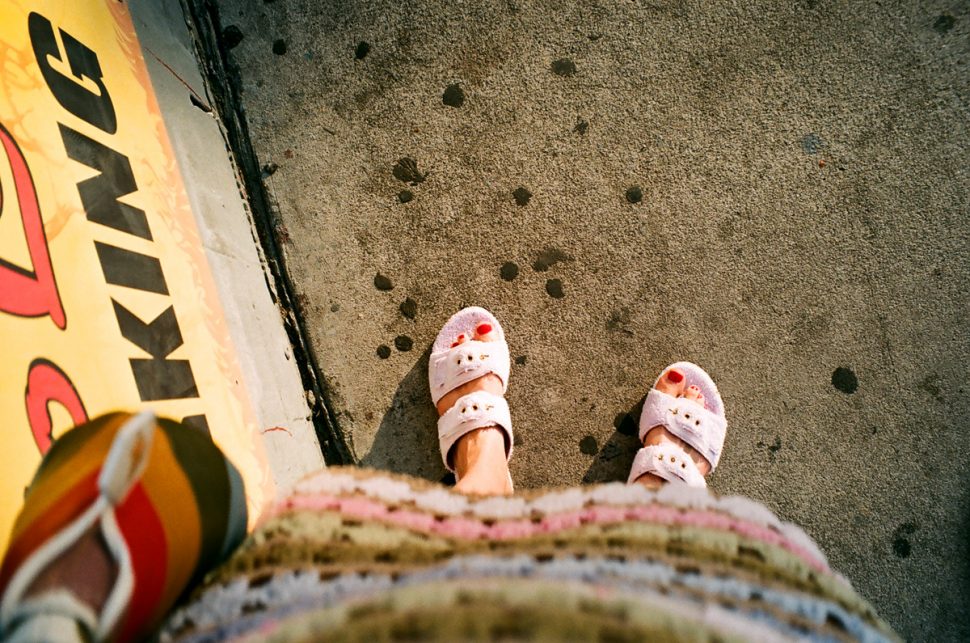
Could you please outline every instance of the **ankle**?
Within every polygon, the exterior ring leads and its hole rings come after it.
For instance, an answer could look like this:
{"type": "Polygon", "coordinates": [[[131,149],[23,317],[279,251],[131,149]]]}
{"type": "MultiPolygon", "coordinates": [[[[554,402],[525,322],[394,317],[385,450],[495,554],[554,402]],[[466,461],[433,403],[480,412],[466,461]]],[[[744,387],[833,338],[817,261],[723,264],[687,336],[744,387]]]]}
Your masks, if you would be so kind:
{"type": "Polygon", "coordinates": [[[646,473],[637,478],[634,482],[643,486],[651,490],[656,490],[661,488],[667,481],[651,473],[646,473]]]}
{"type": "Polygon", "coordinates": [[[511,493],[504,432],[495,426],[472,431],[459,439],[454,451],[454,460],[456,475],[459,480],[455,488],[459,492],[489,495],[511,493]]]}
{"type": "Polygon", "coordinates": [[[454,466],[459,479],[476,469],[507,468],[505,433],[497,427],[486,427],[471,431],[460,438],[454,446],[454,466]]]}

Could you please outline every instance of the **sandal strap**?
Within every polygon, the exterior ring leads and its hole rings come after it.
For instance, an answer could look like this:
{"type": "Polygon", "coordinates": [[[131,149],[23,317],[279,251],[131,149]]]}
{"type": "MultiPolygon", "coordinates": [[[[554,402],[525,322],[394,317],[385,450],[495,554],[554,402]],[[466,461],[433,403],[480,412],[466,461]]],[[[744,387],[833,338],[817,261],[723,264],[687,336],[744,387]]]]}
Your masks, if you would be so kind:
{"type": "Polygon", "coordinates": [[[652,473],[669,482],[676,481],[682,482],[692,487],[706,488],[706,480],[691,457],[682,448],[670,443],[661,445],[653,445],[642,448],[636,454],[628,480],[628,484],[635,482],[639,477],[647,473],[652,473]]]}
{"type": "Polygon", "coordinates": [[[441,453],[445,466],[451,471],[455,471],[449,460],[449,452],[458,439],[472,430],[494,426],[505,432],[507,458],[511,457],[513,438],[511,418],[508,404],[503,397],[483,391],[477,391],[459,398],[451,408],[438,419],[438,431],[441,453]]]}
{"type": "Polygon", "coordinates": [[[695,401],[681,397],[677,397],[652,389],[646,398],[640,420],[640,437],[641,441],[650,429],[657,426],[663,426],[699,452],[711,465],[712,470],[717,466],[725,439],[727,423],[725,418],[712,412],[695,401]]]}
{"type": "Polygon", "coordinates": [[[431,354],[429,362],[429,379],[432,399],[435,404],[446,394],[461,385],[491,373],[499,377],[503,384],[503,393],[507,387],[510,370],[510,360],[508,344],[503,340],[486,342],[471,340],[445,351],[431,354]]]}

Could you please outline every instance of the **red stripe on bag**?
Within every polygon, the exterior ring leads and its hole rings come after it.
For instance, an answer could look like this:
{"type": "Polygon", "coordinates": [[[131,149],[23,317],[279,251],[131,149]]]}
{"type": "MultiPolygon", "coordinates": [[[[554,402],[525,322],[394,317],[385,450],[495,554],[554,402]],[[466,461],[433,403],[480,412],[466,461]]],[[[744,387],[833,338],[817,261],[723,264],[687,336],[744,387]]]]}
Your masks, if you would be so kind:
{"type": "Polygon", "coordinates": [[[119,637],[120,641],[135,640],[139,634],[144,634],[150,624],[149,619],[156,610],[165,585],[167,566],[167,545],[163,525],[140,481],[135,485],[126,499],[116,511],[117,520],[131,556],[135,581],[131,603],[122,621],[123,625],[119,637]]]}

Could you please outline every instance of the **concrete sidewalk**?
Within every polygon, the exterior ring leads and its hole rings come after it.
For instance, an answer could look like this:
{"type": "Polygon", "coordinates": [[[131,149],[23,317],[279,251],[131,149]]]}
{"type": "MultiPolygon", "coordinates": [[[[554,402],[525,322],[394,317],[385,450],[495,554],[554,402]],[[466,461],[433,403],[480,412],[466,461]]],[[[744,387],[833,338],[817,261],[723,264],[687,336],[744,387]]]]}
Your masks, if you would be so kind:
{"type": "Polygon", "coordinates": [[[720,493],[749,495],[804,526],[901,635],[914,640],[970,639],[970,550],[968,358],[970,354],[970,224],[968,122],[970,8],[965,3],[749,2],[322,2],[221,0],[224,42],[242,75],[244,107],[271,196],[279,207],[277,229],[340,427],[362,464],[441,479],[426,375],[427,351],[444,319],[464,304],[485,305],[503,321],[515,359],[509,396],[519,441],[511,468],[520,488],[622,479],[636,449],[634,414],[651,380],[670,361],[688,359],[707,367],[721,387],[731,420],[724,459],[711,484],[720,493]]]}

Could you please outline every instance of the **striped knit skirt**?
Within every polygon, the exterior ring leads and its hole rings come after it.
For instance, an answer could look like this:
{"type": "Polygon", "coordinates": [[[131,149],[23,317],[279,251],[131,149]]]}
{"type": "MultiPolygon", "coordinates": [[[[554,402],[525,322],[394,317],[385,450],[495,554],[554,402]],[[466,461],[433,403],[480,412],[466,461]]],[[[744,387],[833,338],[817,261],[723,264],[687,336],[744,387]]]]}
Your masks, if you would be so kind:
{"type": "Polygon", "coordinates": [[[613,484],[526,492],[509,497],[472,498],[425,481],[356,468],[332,468],[307,477],[289,493],[225,564],[213,571],[191,597],[169,617],[162,633],[162,641],[394,641],[575,640],[579,641],[896,640],[896,635],[844,578],[832,570],[816,544],[798,527],[781,521],[764,506],[742,497],[718,497],[706,491],[671,484],[655,492],[638,485],[613,484]]]}

